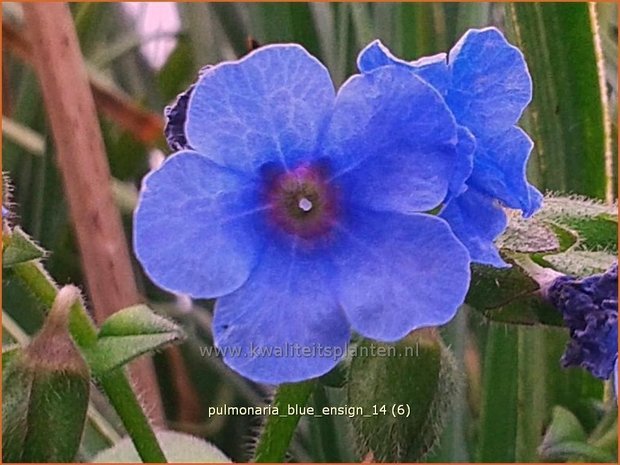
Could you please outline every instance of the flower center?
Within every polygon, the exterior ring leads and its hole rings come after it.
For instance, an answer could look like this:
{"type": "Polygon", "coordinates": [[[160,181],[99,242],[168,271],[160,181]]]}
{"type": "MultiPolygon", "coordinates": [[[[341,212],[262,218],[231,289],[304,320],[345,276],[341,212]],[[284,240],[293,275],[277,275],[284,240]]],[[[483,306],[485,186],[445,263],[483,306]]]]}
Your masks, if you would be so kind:
{"type": "Polygon", "coordinates": [[[312,209],[313,205],[311,201],[304,197],[299,201],[298,207],[299,206],[300,209],[306,212],[310,211],[312,209]]]}
{"type": "Polygon", "coordinates": [[[334,188],[326,181],[327,175],[325,167],[317,165],[317,166],[302,165],[296,169],[288,172],[271,172],[265,175],[265,186],[266,200],[272,207],[269,211],[270,220],[281,230],[308,239],[322,235],[330,230],[337,216],[338,204],[338,197],[334,188]]]}

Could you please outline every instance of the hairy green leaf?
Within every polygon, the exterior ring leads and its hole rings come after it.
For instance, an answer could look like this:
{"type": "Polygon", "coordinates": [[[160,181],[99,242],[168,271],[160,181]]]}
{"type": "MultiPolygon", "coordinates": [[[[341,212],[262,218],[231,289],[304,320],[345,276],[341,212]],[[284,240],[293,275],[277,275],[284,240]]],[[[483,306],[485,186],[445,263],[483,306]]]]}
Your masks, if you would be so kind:
{"type": "Polygon", "coordinates": [[[4,244],[2,260],[2,264],[3,268],[11,267],[17,264],[42,258],[45,254],[45,250],[37,244],[17,225],[11,232],[11,234],[4,237],[4,244]]]}
{"type": "Polygon", "coordinates": [[[121,310],[110,317],[101,326],[95,346],[85,350],[86,357],[93,372],[97,376],[101,376],[110,371],[123,365],[144,354],[155,351],[168,344],[181,342],[185,337],[183,332],[176,324],[154,313],[146,305],[138,305],[121,310]]]}

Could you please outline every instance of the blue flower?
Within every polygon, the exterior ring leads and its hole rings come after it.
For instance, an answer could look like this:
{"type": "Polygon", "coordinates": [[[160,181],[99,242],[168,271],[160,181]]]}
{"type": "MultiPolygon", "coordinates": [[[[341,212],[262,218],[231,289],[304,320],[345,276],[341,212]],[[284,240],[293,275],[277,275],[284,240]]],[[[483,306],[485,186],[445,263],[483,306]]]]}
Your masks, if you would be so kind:
{"type": "Polygon", "coordinates": [[[609,270],[605,274],[591,276],[584,279],[579,279],[568,276],[562,276],[554,281],[547,291],[547,297],[556,308],[562,312],[564,321],[569,330],[571,339],[561,360],[562,366],[581,366],[600,379],[610,379],[617,363],[618,343],[618,278],[617,263],[609,270]]]}
{"type": "Polygon", "coordinates": [[[229,367],[256,381],[268,383],[293,382],[317,376],[329,371],[344,354],[352,329],[366,337],[387,341],[397,341],[416,328],[439,325],[451,320],[465,296],[470,280],[469,256],[444,219],[425,213],[436,209],[446,196],[457,170],[457,126],[442,97],[428,84],[399,68],[387,68],[351,77],[336,93],[326,68],[298,45],[270,45],[256,50],[239,61],[227,62],[203,70],[197,83],[167,112],[171,126],[166,134],[178,151],[144,179],[135,219],[134,245],[137,257],[152,280],[164,289],[198,298],[218,298],[214,318],[214,339],[229,367]]]}
{"type": "MultiPolygon", "coordinates": [[[[526,179],[526,165],[533,143],[524,131],[515,125],[531,99],[532,84],[523,55],[517,48],[509,44],[499,30],[493,28],[469,30],[450,51],[449,56],[444,53],[410,62],[396,58],[380,41],[371,42],[359,55],[358,66],[361,72],[371,72],[382,67],[398,67],[407,70],[431,84],[443,95],[459,126],[459,140],[464,139],[465,148],[460,151],[461,163],[470,163],[470,168],[464,189],[450,191],[444,202],[445,206],[440,216],[446,219],[459,239],[466,245],[474,262],[497,266],[505,266],[493,242],[507,227],[506,215],[500,205],[521,210],[526,217],[532,215],[541,206],[542,196],[526,179]]],[[[462,170],[457,174],[456,185],[461,186],[462,170]]]]}

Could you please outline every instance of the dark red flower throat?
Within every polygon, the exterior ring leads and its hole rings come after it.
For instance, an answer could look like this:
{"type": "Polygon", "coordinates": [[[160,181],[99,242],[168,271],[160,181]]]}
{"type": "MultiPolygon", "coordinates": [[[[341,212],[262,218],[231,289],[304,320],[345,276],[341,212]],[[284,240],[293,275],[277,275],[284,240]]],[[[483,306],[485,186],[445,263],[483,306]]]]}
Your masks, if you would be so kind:
{"type": "Polygon", "coordinates": [[[269,215],[275,225],[286,232],[307,239],[318,237],[330,231],[336,219],[338,211],[338,197],[337,192],[333,185],[328,182],[328,168],[318,165],[302,165],[290,171],[268,174],[265,180],[267,201],[271,206],[269,215]]]}

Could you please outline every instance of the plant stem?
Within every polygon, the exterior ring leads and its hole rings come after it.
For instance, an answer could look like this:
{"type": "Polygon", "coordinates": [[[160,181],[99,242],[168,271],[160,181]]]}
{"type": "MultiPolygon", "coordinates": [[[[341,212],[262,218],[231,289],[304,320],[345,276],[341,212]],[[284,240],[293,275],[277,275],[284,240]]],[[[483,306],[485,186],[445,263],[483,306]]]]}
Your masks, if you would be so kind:
{"type": "Polygon", "coordinates": [[[107,374],[99,380],[100,385],[113,404],[115,409],[122,421],[129,435],[132,439],[137,451],[144,463],[166,463],[166,458],[160,446],[153,430],[123,370],[119,368],[107,374]]]}
{"type": "MultiPolygon", "coordinates": [[[[100,380],[100,385],[120,417],[142,460],[147,463],[165,463],[166,459],[149,422],[123,370],[119,369],[110,373],[100,380]]],[[[10,270],[33,295],[47,307],[51,307],[58,291],[57,285],[40,263],[32,261],[14,266],[10,270]]],[[[70,332],[76,344],[82,349],[87,349],[93,347],[97,340],[97,330],[81,300],[78,300],[72,307],[69,325],[70,332]]]]}
{"type": "Polygon", "coordinates": [[[279,411],[284,412],[282,415],[272,415],[268,416],[255,451],[254,462],[263,462],[274,463],[283,462],[296,427],[300,419],[300,415],[286,415],[289,406],[293,406],[299,408],[303,408],[307,403],[309,398],[316,386],[316,381],[312,380],[304,382],[280,385],[277,390],[273,404],[279,411]]]}
{"type": "MultiPolygon", "coordinates": [[[[52,278],[40,263],[33,261],[19,264],[11,268],[12,272],[46,308],[51,308],[56,296],[58,289],[52,278]]],[[[69,319],[69,326],[70,332],[76,344],[82,348],[88,348],[93,346],[97,340],[97,332],[96,328],[84,306],[82,301],[78,300],[72,307],[71,313],[69,319]]]]}

